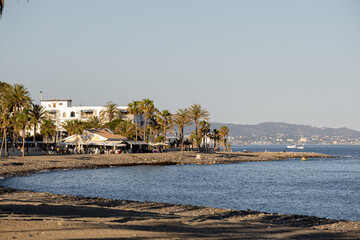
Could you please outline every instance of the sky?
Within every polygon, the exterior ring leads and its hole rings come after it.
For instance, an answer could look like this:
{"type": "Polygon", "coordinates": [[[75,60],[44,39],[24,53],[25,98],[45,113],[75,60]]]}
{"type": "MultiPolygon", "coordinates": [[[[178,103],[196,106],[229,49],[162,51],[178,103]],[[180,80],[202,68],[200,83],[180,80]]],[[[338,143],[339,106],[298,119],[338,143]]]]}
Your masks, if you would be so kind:
{"type": "Polygon", "coordinates": [[[73,105],[100,106],[110,101],[120,105],[126,105],[134,100],[151,98],[159,110],[167,109],[173,113],[194,103],[200,104],[210,112],[211,122],[246,124],[257,124],[263,122],[282,122],[311,125],[317,127],[346,127],[360,131],[360,1],[335,0],[242,0],[183,0],[179,1],[157,0],[130,1],[112,0],[97,1],[89,0],[64,1],[46,0],[5,0],[5,6],[0,23],[0,81],[23,84],[30,92],[35,103],[40,103],[40,90],[44,95],[44,99],[73,99],[73,105]]]}

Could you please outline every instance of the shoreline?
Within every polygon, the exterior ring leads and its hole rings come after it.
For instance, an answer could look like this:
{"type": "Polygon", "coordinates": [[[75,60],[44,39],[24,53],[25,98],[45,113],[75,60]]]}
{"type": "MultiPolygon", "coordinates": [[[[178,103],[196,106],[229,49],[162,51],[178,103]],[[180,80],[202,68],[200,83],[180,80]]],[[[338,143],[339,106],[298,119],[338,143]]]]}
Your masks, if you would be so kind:
{"type": "MultiPolygon", "coordinates": [[[[237,210],[153,202],[144,202],[62,195],[9,189],[0,187],[0,228],[4,230],[0,234],[0,239],[8,239],[12,238],[27,239],[34,237],[38,239],[72,239],[108,237],[112,239],[116,237],[139,238],[145,237],[156,238],[205,238],[209,239],[236,238],[313,238],[353,239],[360,238],[360,222],[356,222],[298,215],[288,215],[247,210],[237,210]]],[[[5,178],[17,176],[23,176],[47,170],[98,168],[117,166],[194,164],[224,164],[241,162],[285,160],[290,158],[313,157],[317,158],[334,157],[329,155],[313,153],[222,153],[170,152],[159,154],[88,155],[61,155],[14,157],[0,160],[0,176],[5,178]],[[196,158],[199,153],[201,159],[196,158]]]]}
{"type": "Polygon", "coordinates": [[[199,152],[170,152],[166,153],[152,153],[130,154],[104,154],[100,155],[84,154],[45,155],[34,155],[22,157],[18,156],[12,156],[8,158],[0,158],[0,177],[9,178],[7,177],[23,176],[36,173],[43,171],[47,171],[65,169],[87,169],[130,166],[149,165],[160,166],[164,165],[193,164],[227,164],[245,162],[274,161],[305,157],[308,158],[333,158],[337,156],[318,153],[294,152],[250,152],[246,153],[234,152],[199,153],[199,152]]]}

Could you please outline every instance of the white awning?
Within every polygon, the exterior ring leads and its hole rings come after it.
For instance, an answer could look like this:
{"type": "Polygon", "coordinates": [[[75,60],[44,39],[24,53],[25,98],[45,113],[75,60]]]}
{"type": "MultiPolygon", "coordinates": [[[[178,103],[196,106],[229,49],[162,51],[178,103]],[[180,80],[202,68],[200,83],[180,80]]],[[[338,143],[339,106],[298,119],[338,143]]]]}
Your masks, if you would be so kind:
{"type": "Polygon", "coordinates": [[[143,141],[127,141],[125,142],[131,145],[147,145],[147,143],[143,141]]]}

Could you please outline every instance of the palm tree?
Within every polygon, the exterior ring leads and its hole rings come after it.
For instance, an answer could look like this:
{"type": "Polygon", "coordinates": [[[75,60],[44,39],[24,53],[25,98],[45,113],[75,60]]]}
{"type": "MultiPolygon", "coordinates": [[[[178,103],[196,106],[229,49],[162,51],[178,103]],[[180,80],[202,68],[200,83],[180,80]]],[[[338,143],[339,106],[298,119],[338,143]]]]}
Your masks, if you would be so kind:
{"type": "MultiPolygon", "coordinates": [[[[220,140],[220,138],[219,131],[217,129],[213,129],[212,133],[210,135],[211,138],[214,142],[214,150],[216,150],[217,144],[220,140]]],[[[220,144],[219,145],[220,147],[220,144]]]]}
{"type": "Polygon", "coordinates": [[[139,106],[140,106],[140,102],[138,101],[133,101],[133,102],[128,104],[128,110],[131,115],[132,113],[134,117],[135,131],[135,136],[136,142],[138,139],[138,128],[137,130],[138,126],[137,119],[140,113],[139,106]]]}
{"type": "Polygon", "coordinates": [[[5,92],[6,88],[7,88],[11,85],[7,84],[9,83],[3,82],[0,81],[0,97],[2,93],[5,92]]]}
{"type": "Polygon", "coordinates": [[[153,142],[156,136],[159,136],[161,131],[162,131],[162,127],[159,123],[154,117],[152,117],[149,122],[148,127],[150,139],[151,142],[153,142]]]}
{"type": "Polygon", "coordinates": [[[2,13],[2,12],[4,5],[4,0],[0,0],[0,18],[2,13]]]}
{"type": "Polygon", "coordinates": [[[78,142],[78,137],[77,137],[78,135],[80,139],[81,137],[82,133],[83,135],[83,131],[84,131],[86,126],[84,122],[80,120],[74,119],[76,120],[72,120],[73,122],[74,130],[73,128],[75,136],[76,140],[76,145],[78,145],[78,149],[80,149],[80,142],[78,142]]]}
{"type": "Polygon", "coordinates": [[[144,118],[144,128],[143,137],[144,141],[147,141],[146,137],[147,125],[148,120],[152,117],[157,110],[154,105],[153,100],[147,99],[143,99],[140,103],[140,110],[143,114],[144,118]]]}
{"type": "Polygon", "coordinates": [[[164,143],[166,140],[166,133],[171,130],[172,126],[172,119],[173,115],[167,110],[163,110],[163,111],[158,113],[157,118],[158,123],[161,125],[163,133],[164,139],[164,143]]]}
{"type": "Polygon", "coordinates": [[[229,128],[226,126],[222,126],[219,131],[219,135],[221,140],[223,144],[223,151],[225,152],[227,148],[226,145],[226,136],[228,136],[229,132],[229,128]]]}
{"type": "Polygon", "coordinates": [[[186,126],[190,126],[192,121],[189,111],[187,108],[183,108],[185,109],[178,109],[178,110],[175,114],[173,119],[174,125],[178,127],[179,131],[179,140],[181,143],[181,150],[183,153],[184,139],[184,127],[186,126]]]}
{"type": "Polygon", "coordinates": [[[31,105],[32,101],[30,97],[29,92],[23,85],[19,84],[15,84],[8,87],[7,87],[5,91],[2,95],[2,101],[4,101],[8,103],[12,110],[17,111],[22,108],[29,108],[31,105]]]}
{"type": "Polygon", "coordinates": [[[40,127],[40,131],[42,135],[46,137],[47,141],[47,154],[49,154],[49,138],[55,135],[56,131],[56,127],[54,123],[49,119],[44,119],[43,122],[40,127]]]}
{"type": "Polygon", "coordinates": [[[93,116],[91,117],[85,122],[86,126],[86,128],[103,128],[104,124],[102,119],[100,117],[96,116],[93,116]]]}
{"type": "Polygon", "coordinates": [[[116,126],[115,131],[115,133],[117,133],[121,135],[126,136],[129,140],[134,139],[134,136],[136,132],[135,124],[130,121],[132,120],[126,120],[121,122],[116,126]]]}
{"type": "Polygon", "coordinates": [[[210,131],[210,125],[209,123],[205,121],[201,121],[199,124],[200,128],[199,130],[202,136],[203,143],[203,147],[206,148],[206,139],[208,135],[208,134],[210,131]]]}
{"type": "Polygon", "coordinates": [[[74,135],[75,132],[74,127],[74,121],[72,120],[68,120],[68,119],[64,121],[61,125],[61,127],[63,127],[68,134],[69,136],[74,135]]]}
{"type": "Polygon", "coordinates": [[[80,120],[76,119],[72,120],[65,120],[61,125],[66,131],[67,132],[69,136],[74,135],[75,135],[76,145],[78,145],[79,144],[78,148],[80,148],[80,144],[78,141],[78,138],[81,137],[82,134],[86,127],[86,123],[80,120]]]}
{"type": "Polygon", "coordinates": [[[33,137],[33,141],[35,145],[36,137],[36,132],[37,128],[42,122],[45,119],[46,115],[45,109],[43,106],[36,104],[32,104],[32,105],[29,111],[29,115],[31,120],[31,124],[33,125],[34,132],[33,137]]]}
{"type": "Polygon", "coordinates": [[[86,126],[84,122],[80,120],[76,119],[75,120],[71,120],[73,121],[74,129],[74,134],[79,135],[81,135],[85,129],[86,126]]]}
{"type": "MultiPolygon", "coordinates": [[[[198,133],[199,120],[203,120],[209,121],[209,112],[205,109],[199,104],[192,104],[189,109],[192,120],[194,121],[195,125],[196,137],[198,133]]],[[[195,147],[199,147],[197,145],[197,141],[195,141],[196,143],[195,147]]]]}
{"type": "Polygon", "coordinates": [[[100,112],[100,116],[103,118],[108,120],[108,122],[110,122],[117,117],[120,111],[117,107],[118,107],[118,105],[109,101],[109,103],[108,101],[104,107],[105,109],[101,111],[100,112]]]}
{"type": "Polygon", "coordinates": [[[0,104],[0,125],[2,129],[3,134],[3,138],[0,151],[0,158],[1,156],[2,150],[3,148],[3,144],[5,147],[5,157],[8,157],[7,146],[7,131],[11,126],[12,123],[11,116],[6,106],[1,106],[0,104]]]}
{"type": "Polygon", "coordinates": [[[24,157],[25,149],[25,130],[30,124],[30,117],[27,109],[24,108],[14,114],[14,118],[19,131],[23,132],[22,133],[22,157],[24,157]]]}

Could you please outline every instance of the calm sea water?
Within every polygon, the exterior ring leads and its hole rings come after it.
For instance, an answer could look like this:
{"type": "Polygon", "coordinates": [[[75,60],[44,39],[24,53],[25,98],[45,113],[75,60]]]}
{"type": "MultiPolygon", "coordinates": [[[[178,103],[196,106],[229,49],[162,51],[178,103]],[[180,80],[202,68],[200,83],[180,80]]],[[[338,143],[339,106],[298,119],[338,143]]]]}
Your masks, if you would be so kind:
{"type": "MultiPolygon", "coordinates": [[[[144,201],[153,201],[237,209],[242,210],[248,209],[274,213],[298,214],[330,218],[360,221],[360,146],[305,146],[305,149],[300,151],[325,153],[340,156],[334,159],[311,159],[305,162],[298,159],[282,161],[208,165],[143,166],[100,169],[86,170],[66,170],[36,174],[26,177],[19,177],[1,180],[0,185],[13,188],[62,194],[144,201]]],[[[245,149],[249,151],[278,151],[287,150],[285,146],[237,146],[232,148],[241,152],[245,149]]]]}

